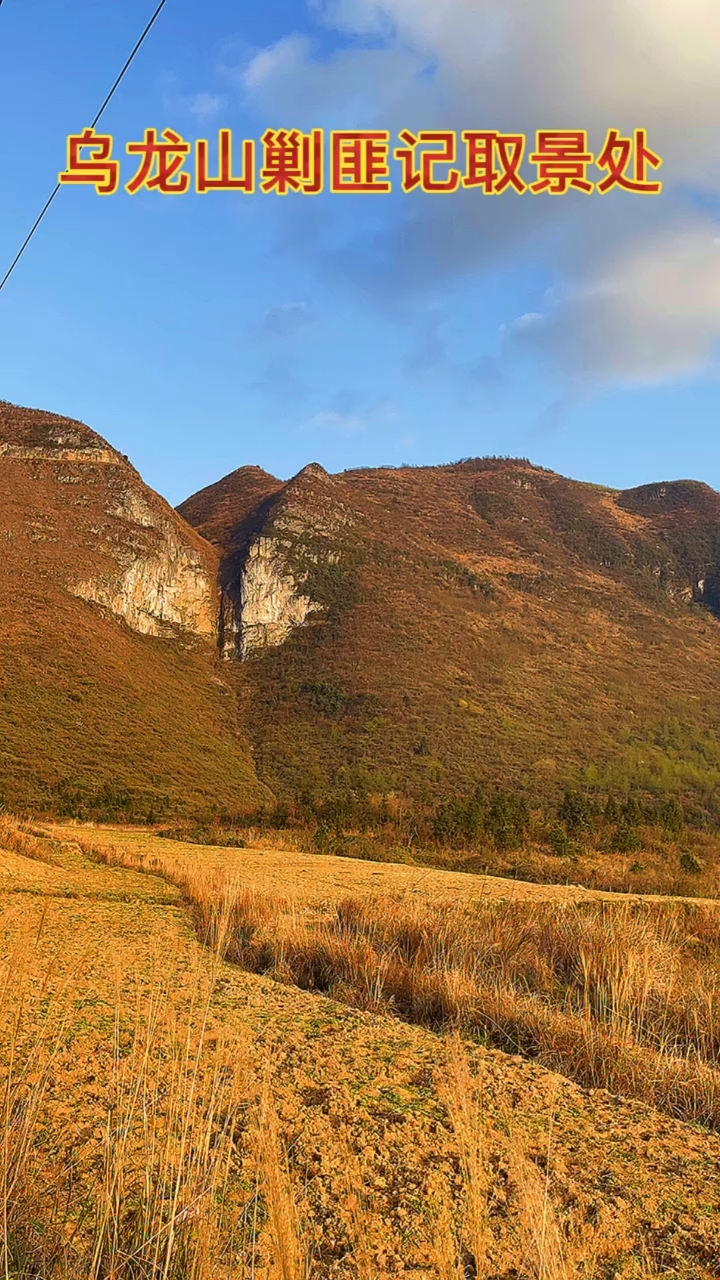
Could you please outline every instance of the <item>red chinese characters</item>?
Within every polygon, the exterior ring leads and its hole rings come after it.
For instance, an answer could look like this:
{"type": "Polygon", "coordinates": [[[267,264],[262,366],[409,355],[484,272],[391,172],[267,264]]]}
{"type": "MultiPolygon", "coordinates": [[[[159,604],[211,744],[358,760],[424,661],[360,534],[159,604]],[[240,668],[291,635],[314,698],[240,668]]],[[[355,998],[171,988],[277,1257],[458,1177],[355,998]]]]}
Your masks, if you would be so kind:
{"type": "Polygon", "coordinates": [[[435,166],[441,164],[453,164],[456,160],[457,144],[455,131],[424,130],[416,134],[404,129],[399,136],[405,146],[395,150],[394,157],[403,164],[403,190],[408,192],[418,187],[429,193],[447,193],[456,191],[460,184],[460,170],[450,169],[444,177],[437,176],[435,166]]]}
{"type": "Polygon", "coordinates": [[[125,188],[132,196],[142,189],[156,190],[163,194],[173,195],[186,194],[190,184],[190,174],[181,171],[192,146],[171,129],[164,129],[161,142],[155,129],[146,129],[143,142],[128,143],[126,149],[128,154],[142,157],[138,171],[125,188]]]}
{"type": "Polygon", "coordinates": [[[391,191],[389,160],[390,131],[365,131],[333,131],[332,136],[332,162],[331,189],[333,193],[386,193],[391,191]]]}
{"type": "MultiPolygon", "coordinates": [[[[526,135],[489,129],[464,130],[461,135],[466,155],[458,157],[458,135],[453,129],[402,130],[392,151],[390,131],[377,129],[332,131],[327,155],[324,129],[266,129],[260,144],[245,138],[234,155],[233,130],[220,128],[216,153],[206,138],[191,144],[176,131],[147,129],[142,140],[127,143],[127,154],[139,157],[138,169],[125,188],[131,196],[144,189],[171,195],[186,194],[193,182],[185,163],[194,150],[196,162],[194,188],[198,194],[221,191],[286,195],[292,192],[314,196],[326,190],[326,167],[330,193],[392,193],[391,156],[399,168],[402,191],[446,194],[475,189],[486,195],[502,195],[507,191],[558,196],[577,191],[604,194],[615,188],[638,194],[658,195],[664,187],[655,172],[664,162],[648,145],[646,129],[639,128],[627,136],[611,128],[596,160],[589,148],[586,129],[538,130],[534,152],[526,157],[526,135]],[[535,182],[520,170],[526,160],[538,169],[535,182]],[[603,176],[595,183],[587,172],[594,163],[603,176]]],[[[103,195],[114,194],[120,187],[120,163],[113,158],[113,137],[95,132],[94,126],[67,139],[67,168],[58,175],[60,184],[87,184],[103,195]]]]}
{"type": "Polygon", "coordinates": [[[495,131],[465,131],[462,136],[467,148],[467,167],[463,183],[464,187],[481,187],[487,195],[499,195],[512,186],[520,195],[526,191],[527,185],[519,174],[519,168],[523,158],[526,142],[525,136],[520,134],[502,134],[495,131]]]}
{"type": "Polygon", "coordinates": [[[95,187],[97,194],[104,195],[114,195],[118,190],[120,178],[120,162],[112,159],[113,145],[113,136],[97,134],[93,128],[86,128],[82,134],[69,136],[67,142],[67,169],[58,175],[59,184],[89,184],[95,187]]]}
{"type": "Polygon", "coordinates": [[[196,189],[201,195],[211,191],[240,191],[251,195],[255,189],[255,144],[253,140],[245,140],[243,144],[243,156],[242,173],[233,176],[233,147],[232,130],[222,128],[219,132],[218,148],[219,164],[218,174],[210,177],[209,168],[209,142],[204,139],[199,139],[196,144],[196,189]]]}
{"type": "Polygon", "coordinates": [[[597,184],[597,190],[603,194],[615,186],[640,194],[659,194],[662,189],[662,181],[647,181],[647,166],[657,170],[662,164],[662,159],[650,150],[647,144],[647,137],[645,129],[636,129],[634,139],[621,136],[618,130],[610,129],[608,133],[603,149],[595,162],[599,168],[608,170],[608,176],[597,184]],[[634,153],[634,177],[630,177],[627,173],[634,153]]]}
{"type": "Polygon", "coordinates": [[[279,195],[286,195],[290,190],[309,195],[320,194],[324,185],[324,135],[322,129],[316,129],[307,135],[297,130],[267,130],[263,136],[264,160],[260,176],[261,190],[266,194],[273,191],[279,195]]]}
{"type": "Polygon", "coordinates": [[[564,195],[571,187],[590,195],[595,185],[587,179],[587,166],[593,162],[594,156],[588,151],[587,132],[583,130],[564,130],[560,131],[537,131],[536,151],[528,158],[538,169],[538,180],[530,185],[530,189],[535,193],[546,191],[551,195],[564,195]]]}

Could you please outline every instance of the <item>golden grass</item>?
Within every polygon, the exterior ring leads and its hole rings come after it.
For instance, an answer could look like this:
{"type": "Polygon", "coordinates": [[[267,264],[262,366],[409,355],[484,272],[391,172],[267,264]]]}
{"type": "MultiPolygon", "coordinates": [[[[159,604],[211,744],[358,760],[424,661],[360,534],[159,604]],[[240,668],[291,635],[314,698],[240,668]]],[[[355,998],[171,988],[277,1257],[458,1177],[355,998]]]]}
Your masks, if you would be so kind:
{"type": "Polygon", "coordinates": [[[232,1224],[224,1219],[233,1202],[228,1192],[234,1157],[234,1131],[241,1103],[241,1085],[228,1046],[208,1045],[202,1005],[182,1021],[165,991],[151,991],[139,1009],[132,1010],[117,1003],[111,1051],[112,1071],[107,1108],[94,1116],[95,1152],[90,1168],[80,1171],[54,1155],[63,1145],[63,1111],[47,1105],[47,1086],[65,1034],[67,1018],[61,1002],[51,1001],[44,1016],[42,988],[34,994],[15,965],[7,966],[3,990],[2,1143],[0,1158],[0,1207],[3,1223],[0,1259],[4,1280],[36,1277],[42,1280],[198,1280],[227,1274],[222,1265],[232,1224]]]}
{"type": "Polygon", "coordinates": [[[446,1070],[439,1080],[438,1091],[453,1127],[460,1157],[464,1194],[461,1217],[462,1227],[460,1243],[455,1232],[450,1204],[446,1191],[440,1187],[433,1253],[441,1280],[463,1280],[469,1271],[478,1280],[494,1275],[494,1238],[491,1223],[491,1213],[496,1181],[490,1158],[492,1148],[502,1150],[514,1185],[518,1226],[522,1255],[520,1274],[528,1270],[538,1280],[569,1280],[572,1273],[565,1260],[566,1247],[551,1195],[552,1115],[550,1122],[545,1173],[544,1178],[529,1156],[509,1117],[505,1121],[505,1134],[492,1130],[484,1113],[482,1076],[474,1073],[466,1050],[459,1036],[453,1035],[449,1041],[446,1070]]]}
{"type": "Polygon", "coordinates": [[[479,1279],[487,1274],[489,1249],[492,1238],[489,1217],[489,1200],[491,1181],[488,1159],[486,1125],[482,1110],[479,1082],[472,1075],[468,1060],[458,1037],[453,1037],[446,1075],[440,1084],[439,1095],[447,1109],[457,1141],[465,1190],[465,1201],[463,1217],[466,1243],[472,1255],[476,1275],[479,1279]]]}
{"type": "MultiPolygon", "coordinates": [[[[305,977],[320,975],[336,995],[381,1011],[391,1011],[387,987],[396,981],[400,941],[383,951],[379,941],[390,905],[405,928],[404,964],[424,935],[408,932],[412,907],[416,926],[440,911],[453,924],[452,909],[404,900],[405,918],[387,898],[374,905],[373,935],[343,903],[334,913],[315,904],[309,913],[271,899],[241,896],[229,878],[208,877],[199,863],[183,881],[211,956],[193,947],[176,957],[160,946],[147,952],[151,966],[112,987],[89,986],[71,963],[60,991],[39,926],[26,930],[0,970],[0,1178],[1,1280],[331,1280],[387,1280],[403,1252],[387,1257],[388,1207],[383,1190],[376,1193],[378,1166],[351,1093],[304,1148],[298,1148],[297,1102],[292,1100],[294,1061],[263,1042],[249,1042],[213,1003],[229,977],[222,958],[239,946],[270,972],[295,982],[304,948],[305,977]],[[109,995],[108,1010],[88,1033],[73,1001],[77,991],[109,995]],[[321,1132],[328,1151],[317,1164],[306,1162],[321,1132]],[[69,1062],[92,1055],[91,1073],[68,1071],[69,1062]],[[77,1095],[63,1096],[64,1081],[76,1081],[77,1095]]],[[[403,1219],[421,1280],[456,1280],[514,1274],[545,1280],[591,1275],[586,1263],[596,1242],[574,1210],[563,1178],[556,1186],[551,1138],[546,1157],[509,1111],[497,1107],[494,1058],[469,1050],[456,1033],[438,1044],[443,1066],[433,1068],[438,1147],[433,1138],[410,1212],[403,1219]]],[[[457,1003],[465,999],[467,976],[457,970],[447,989],[457,1003]]],[[[442,944],[445,967],[452,959],[450,929],[442,944]]],[[[107,873],[89,867],[87,888],[107,873]]],[[[127,852],[111,849],[105,856],[120,862],[127,852]]],[[[541,1102],[540,1121],[555,1104],[541,1102]]]]}
{"type": "Polygon", "coordinates": [[[520,1224],[527,1262],[537,1280],[570,1280],[570,1271],[565,1261],[563,1241],[551,1200],[548,1193],[548,1181],[533,1162],[525,1156],[516,1157],[515,1179],[519,1195],[520,1224]]]}
{"type": "MultiPolygon", "coordinates": [[[[720,913],[713,906],[684,903],[604,901],[582,903],[506,901],[475,903],[412,900],[406,896],[354,898],[306,911],[283,900],[238,889],[231,877],[205,871],[200,861],[177,870],[170,855],[152,860],[152,868],[175,879],[192,904],[201,938],[215,947],[221,942],[223,956],[237,964],[365,1008],[387,1011],[432,1028],[458,1028],[506,1051],[534,1058],[584,1085],[640,1099],[680,1118],[720,1129],[720,913]]],[[[147,865],[141,851],[98,849],[98,859],[139,867],[147,865]]]]}
{"type": "Polygon", "coordinates": [[[268,1216],[274,1247],[274,1274],[278,1280],[307,1280],[307,1262],[297,1204],[291,1181],[286,1152],[280,1135],[277,1115],[273,1104],[269,1074],[264,1081],[257,1124],[256,1140],[266,1191],[268,1216]]]}
{"type": "Polygon", "coordinates": [[[9,815],[0,812],[0,848],[10,850],[26,858],[47,862],[52,860],[51,844],[43,832],[17,820],[9,815]]]}
{"type": "MultiPolygon", "coordinates": [[[[48,1087],[69,1026],[68,1002],[60,996],[47,1001],[47,974],[28,974],[16,955],[7,960],[2,975],[0,1090],[0,1275],[3,1280],[254,1280],[312,1280],[320,1274],[313,1259],[312,1232],[297,1175],[291,1168],[274,1099],[273,1064],[244,1043],[218,1042],[208,1027],[209,992],[200,991],[192,1009],[177,1008],[166,988],[152,987],[133,1008],[118,993],[110,1039],[111,1080],[107,1108],[95,1114],[93,1160],[83,1166],[62,1159],[62,1114],[48,1099],[48,1087]]],[[[488,1211],[493,1191],[486,1122],[481,1107],[481,1082],[473,1075],[463,1045],[455,1040],[439,1089],[455,1133],[465,1191],[459,1214],[446,1186],[441,1191],[426,1276],[449,1280],[489,1276],[493,1239],[488,1211]]],[[[367,1280],[386,1274],[375,1265],[376,1220],[362,1165],[345,1135],[339,1138],[346,1176],[341,1215],[348,1232],[350,1275],[367,1280]]],[[[523,1168],[517,1167],[518,1214],[555,1222],[547,1203],[529,1202],[523,1168]]],[[[556,1280],[557,1272],[537,1272],[556,1280]]]]}

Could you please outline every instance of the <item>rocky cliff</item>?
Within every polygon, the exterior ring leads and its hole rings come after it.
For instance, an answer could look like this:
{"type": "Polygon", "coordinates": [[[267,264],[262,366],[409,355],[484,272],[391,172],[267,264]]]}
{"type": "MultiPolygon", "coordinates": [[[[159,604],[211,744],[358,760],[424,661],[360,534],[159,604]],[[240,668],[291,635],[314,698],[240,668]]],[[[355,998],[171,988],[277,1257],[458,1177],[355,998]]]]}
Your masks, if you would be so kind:
{"type": "Polygon", "coordinates": [[[228,638],[234,641],[224,647],[225,657],[237,656],[244,659],[267,647],[282,644],[296,627],[303,625],[312,614],[322,611],[322,606],[303,593],[303,585],[294,577],[292,565],[288,563],[288,548],[279,537],[258,536],[251,541],[241,567],[236,591],[237,607],[232,609],[228,638]]]}
{"type": "MultiPolygon", "coordinates": [[[[0,463],[13,478],[19,492],[27,491],[28,483],[40,477],[57,488],[56,493],[65,514],[64,543],[83,542],[88,554],[70,559],[66,587],[78,597],[105,607],[141,634],[163,635],[174,629],[207,638],[216,635],[218,605],[217,564],[212,552],[160,497],[147,488],[130,462],[83,424],[42,413],[31,414],[6,404],[0,406],[0,463]],[[89,575],[83,571],[93,562],[96,571],[89,575]]],[[[37,517],[33,504],[26,515],[31,524],[37,517]]]]}
{"type": "Polygon", "coordinates": [[[221,556],[222,642],[225,655],[245,660],[224,667],[247,691],[248,718],[263,775],[288,796],[336,787],[417,792],[428,798],[462,786],[520,785],[536,796],[569,785],[684,789],[704,806],[720,793],[720,495],[699,482],[673,481],[624,492],[578,483],[522,460],[472,459],[444,467],[362,469],[331,476],[312,465],[286,484],[254,468],[243,468],[185,502],[178,510],[215,544],[221,556]]]}
{"type": "Polygon", "coordinates": [[[123,813],[252,805],[268,793],[257,783],[249,750],[238,721],[235,692],[221,678],[216,655],[220,601],[217,551],[144,483],[129,461],[85,425],[56,415],[0,404],[0,801],[62,805],[81,812],[115,805],[123,813]]]}
{"type": "Polygon", "coordinates": [[[350,519],[332,478],[317,464],[310,464],[285,485],[256,468],[240,469],[220,483],[214,502],[211,490],[201,491],[177,510],[215,543],[222,554],[220,577],[222,592],[220,624],[220,647],[224,658],[246,660],[261,651],[282,645],[296,628],[325,619],[331,606],[326,589],[328,576],[342,571],[350,519]]]}

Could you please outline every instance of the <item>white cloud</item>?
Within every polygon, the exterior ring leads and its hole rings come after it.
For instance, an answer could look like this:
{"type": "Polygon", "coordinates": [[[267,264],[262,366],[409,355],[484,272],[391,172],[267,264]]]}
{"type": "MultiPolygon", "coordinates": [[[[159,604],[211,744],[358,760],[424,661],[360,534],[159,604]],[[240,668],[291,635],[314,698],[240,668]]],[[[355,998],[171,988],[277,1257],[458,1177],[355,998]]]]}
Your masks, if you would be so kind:
{"type": "Polygon", "coordinates": [[[317,413],[311,418],[307,425],[308,430],[317,430],[328,431],[345,436],[355,435],[365,430],[367,424],[365,420],[357,415],[331,410],[326,410],[317,413]]]}
{"type": "Polygon", "coordinates": [[[351,47],[339,51],[329,58],[322,59],[314,57],[314,44],[308,38],[294,35],[281,39],[275,44],[256,54],[240,72],[239,81],[242,89],[258,108],[278,120],[287,120],[293,127],[317,125],[319,112],[334,111],[337,117],[353,123],[377,111],[387,101],[403,99],[410,93],[417,67],[414,55],[407,51],[389,47],[371,50],[351,47]],[[378,90],[378,98],[371,102],[372,94],[373,85],[378,90]]]}
{"type": "Polygon", "coordinates": [[[641,248],[636,246],[608,265],[608,270],[559,296],[547,315],[532,314],[519,317],[504,335],[507,352],[533,352],[551,360],[552,364],[572,375],[595,380],[612,379],[622,383],[656,383],[696,374],[713,362],[720,337],[720,248],[712,226],[700,224],[662,235],[641,248]]]}
{"type": "Polygon", "coordinates": [[[695,197],[702,191],[710,202],[720,196],[720,151],[716,142],[720,112],[720,4],[715,0],[414,0],[310,0],[320,20],[348,38],[335,53],[321,58],[310,40],[292,35],[257,55],[244,70],[244,90],[261,108],[289,117],[292,112],[326,126],[355,112],[357,123],[383,118],[387,127],[444,123],[460,129],[474,124],[533,133],[539,127],[587,127],[597,153],[609,128],[648,128],[650,145],[663,156],[664,195],[652,199],[624,194],[558,199],[528,196],[488,200],[475,191],[439,200],[408,196],[387,215],[385,226],[356,237],[345,253],[325,254],[327,269],[343,274],[387,304],[423,291],[435,296],[452,281],[482,277],[484,272],[530,260],[556,279],[557,299],[540,319],[536,313],[509,327],[504,346],[543,357],[564,375],[596,381],[656,382],[700,372],[712,363],[720,330],[719,258],[712,224],[695,197]]]}
{"type": "Polygon", "coordinates": [[[370,397],[365,393],[352,390],[339,391],[331,396],[325,408],[317,412],[305,423],[304,430],[311,431],[320,431],[350,437],[361,433],[367,429],[392,420],[397,416],[395,406],[390,396],[370,397]]]}
{"type": "Polygon", "coordinates": [[[191,114],[201,119],[207,119],[218,114],[223,107],[224,101],[222,97],[208,92],[199,92],[186,99],[186,105],[191,114]]]}
{"type": "Polygon", "coordinates": [[[165,91],[163,95],[164,106],[170,112],[193,116],[198,120],[205,121],[217,115],[225,105],[225,98],[212,92],[202,91],[188,94],[181,92],[178,79],[175,75],[168,75],[165,80],[165,91]]]}

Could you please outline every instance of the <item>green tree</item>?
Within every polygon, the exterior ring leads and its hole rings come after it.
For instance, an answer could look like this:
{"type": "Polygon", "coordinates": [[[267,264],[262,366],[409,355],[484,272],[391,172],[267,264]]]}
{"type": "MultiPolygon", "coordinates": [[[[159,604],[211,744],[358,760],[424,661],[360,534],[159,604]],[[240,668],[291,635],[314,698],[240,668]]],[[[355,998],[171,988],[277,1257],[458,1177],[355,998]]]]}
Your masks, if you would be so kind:
{"type": "Polygon", "coordinates": [[[672,838],[678,838],[683,830],[685,823],[685,817],[683,807],[676,797],[671,796],[664,803],[661,810],[661,820],[665,833],[672,838]]]}

